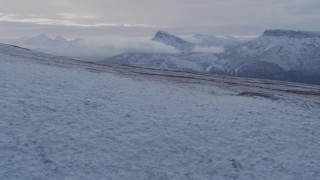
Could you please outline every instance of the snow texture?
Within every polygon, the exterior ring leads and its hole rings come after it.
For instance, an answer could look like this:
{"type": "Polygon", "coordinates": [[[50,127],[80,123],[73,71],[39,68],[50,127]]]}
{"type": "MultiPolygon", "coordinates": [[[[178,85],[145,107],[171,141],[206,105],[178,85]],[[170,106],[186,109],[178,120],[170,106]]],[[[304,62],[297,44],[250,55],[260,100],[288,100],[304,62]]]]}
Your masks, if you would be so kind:
{"type": "Polygon", "coordinates": [[[0,44],[0,179],[12,180],[55,179],[59,180],[80,179],[210,179],[297,179],[314,180],[320,178],[320,130],[320,91],[318,86],[304,86],[296,84],[272,81],[201,75],[179,72],[175,72],[120,66],[111,67],[60,58],[0,44]]]}

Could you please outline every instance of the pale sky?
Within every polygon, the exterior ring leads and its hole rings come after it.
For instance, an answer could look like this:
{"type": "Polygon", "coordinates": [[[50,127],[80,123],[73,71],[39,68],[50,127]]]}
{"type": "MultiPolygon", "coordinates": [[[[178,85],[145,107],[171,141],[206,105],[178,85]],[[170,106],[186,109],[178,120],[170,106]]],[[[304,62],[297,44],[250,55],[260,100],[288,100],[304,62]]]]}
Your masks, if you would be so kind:
{"type": "Polygon", "coordinates": [[[200,33],[204,34],[227,35],[259,35],[266,29],[286,29],[312,31],[320,31],[320,0],[156,0],[42,0],[0,0],[0,39],[36,35],[42,33],[54,36],[59,35],[70,37],[97,38],[118,38],[122,39],[138,37],[150,37],[158,30],[164,30],[179,35],[184,35],[200,33]]]}

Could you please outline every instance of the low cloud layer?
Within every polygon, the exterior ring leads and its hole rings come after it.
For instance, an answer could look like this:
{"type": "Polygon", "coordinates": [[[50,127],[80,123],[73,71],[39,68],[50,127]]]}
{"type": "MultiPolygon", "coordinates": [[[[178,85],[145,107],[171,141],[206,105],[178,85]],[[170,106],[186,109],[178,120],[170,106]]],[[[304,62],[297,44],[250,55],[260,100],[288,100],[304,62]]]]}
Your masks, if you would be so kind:
{"type": "Polygon", "coordinates": [[[175,54],[179,53],[174,47],[168,46],[161,43],[156,42],[148,40],[119,40],[121,41],[105,42],[98,42],[97,44],[91,43],[92,45],[104,50],[104,54],[110,56],[111,56],[127,52],[135,52],[154,53],[158,53],[175,54]]]}
{"type": "Polygon", "coordinates": [[[223,47],[207,46],[194,46],[196,47],[192,50],[195,52],[202,53],[206,53],[217,54],[222,53],[224,52],[224,48],[223,47]]]}
{"type": "Polygon", "coordinates": [[[52,38],[53,43],[48,43],[37,40],[38,43],[30,43],[29,41],[13,40],[8,40],[6,43],[13,44],[34,50],[61,56],[66,56],[85,59],[94,61],[98,60],[102,60],[108,57],[116,55],[127,52],[133,52],[154,53],[175,54],[179,53],[174,47],[168,46],[161,43],[148,40],[128,40],[106,41],[89,41],[83,40],[76,43],[71,43],[71,41],[62,43],[58,43],[54,42],[54,38],[52,38]]]}
{"type": "MultiPolygon", "coordinates": [[[[37,36],[31,37],[25,37],[20,39],[8,40],[5,43],[12,44],[38,51],[60,56],[66,56],[88,60],[94,61],[98,61],[106,59],[108,57],[118,55],[123,53],[132,52],[146,53],[169,54],[177,54],[182,53],[175,48],[171,46],[166,45],[160,42],[153,41],[148,39],[146,40],[104,40],[98,41],[79,39],[80,38],[75,39],[67,40],[60,36],[56,37],[49,37],[46,35],[42,34],[37,36]]],[[[197,53],[209,53],[214,54],[221,53],[225,50],[223,47],[209,46],[200,46],[198,45],[191,51],[197,53]]]]}

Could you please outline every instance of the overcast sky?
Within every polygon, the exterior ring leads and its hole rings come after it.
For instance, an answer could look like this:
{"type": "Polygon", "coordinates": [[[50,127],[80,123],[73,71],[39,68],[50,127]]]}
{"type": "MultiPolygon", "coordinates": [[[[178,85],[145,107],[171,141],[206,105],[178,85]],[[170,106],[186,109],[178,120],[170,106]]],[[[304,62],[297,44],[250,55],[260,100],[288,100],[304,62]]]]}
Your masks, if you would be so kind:
{"type": "Polygon", "coordinates": [[[248,35],[248,36],[261,34],[266,29],[286,29],[316,31],[320,31],[320,0],[0,0],[0,38],[11,38],[44,33],[52,36],[61,35],[72,38],[77,36],[85,38],[118,38],[122,39],[131,38],[149,38],[158,30],[163,30],[171,32],[178,35],[184,35],[197,33],[223,35],[248,35]]]}

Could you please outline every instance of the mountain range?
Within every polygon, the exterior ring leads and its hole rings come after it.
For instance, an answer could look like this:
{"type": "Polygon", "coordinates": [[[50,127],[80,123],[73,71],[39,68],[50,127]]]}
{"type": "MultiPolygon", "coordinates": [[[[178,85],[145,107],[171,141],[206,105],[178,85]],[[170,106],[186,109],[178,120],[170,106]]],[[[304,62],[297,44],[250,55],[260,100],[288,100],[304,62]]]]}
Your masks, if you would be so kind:
{"type": "Polygon", "coordinates": [[[232,48],[227,48],[224,53],[219,55],[220,58],[228,62],[228,68],[234,71],[235,75],[240,76],[273,79],[286,80],[300,82],[320,84],[320,38],[319,33],[313,32],[294,31],[282,30],[266,30],[263,35],[254,40],[240,44],[232,48]]]}
{"type": "MultiPolygon", "coordinates": [[[[38,34],[40,35],[29,37],[24,37],[19,39],[7,40],[6,43],[18,46],[23,47],[36,51],[50,54],[60,56],[65,56],[80,59],[85,59],[88,61],[92,61],[92,59],[102,59],[101,50],[95,46],[90,45],[84,39],[80,38],[71,39],[69,40],[59,35],[53,38],[45,34],[38,34]]],[[[107,56],[103,56],[103,60],[104,58],[107,56]]]]}
{"type": "Polygon", "coordinates": [[[48,36],[45,34],[41,34],[36,36],[30,37],[25,37],[15,40],[12,41],[13,44],[27,45],[34,46],[56,47],[61,47],[72,46],[77,44],[81,42],[82,40],[81,38],[77,38],[70,40],[68,40],[63,37],[59,35],[54,38],[52,38],[48,36]]]}
{"type": "Polygon", "coordinates": [[[164,31],[158,31],[150,41],[160,43],[166,46],[176,49],[178,53],[149,53],[137,50],[108,57],[108,47],[100,47],[98,48],[91,44],[86,44],[82,39],[78,38],[72,40],[68,40],[60,36],[52,38],[44,34],[32,37],[26,37],[10,42],[12,44],[51,54],[87,59],[91,61],[104,59],[101,63],[112,64],[122,64],[147,67],[161,69],[180,70],[204,73],[256,78],[270,79],[315,84],[320,84],[320,32],[313,32],[286,30],[266,30],[262,35],[254,39],[247,41],[241,41],[232,37],[219,37],[212,35],[197,34],[190,37],[179,37],[164,31]],[[214,51],[217,47],[221,48],[225,51],[214,51]]]}
{"type": "Polygon", "coordinates": [[[217,38],[213,38],[209,36],[201,35],[196,36],[203,42],[211,42],[204,44],[189,42],[166,32],[161,31],[157,32],[155,36],[152,40],[174,47],[182,53],[176,54],[166,54],[134,53],[126,53],[105,59],[104,63],[126,64],[156,68],[182,70],[207,73],[211,73],[246,77],[272,79],[314,84],[320,84],[320,33],[316,32],[312,32],[285,30],[266,30],[263,34],[255,39],[245,42],[240,42],[229,38],[224,45],[225,52],[216,54],[210,53],[198,53],[192,50],[197,46],[207,46],[218,45],[212,42],[218,42],[217,38]]]}

